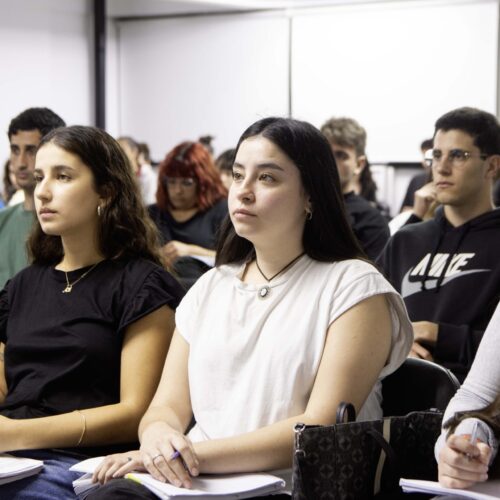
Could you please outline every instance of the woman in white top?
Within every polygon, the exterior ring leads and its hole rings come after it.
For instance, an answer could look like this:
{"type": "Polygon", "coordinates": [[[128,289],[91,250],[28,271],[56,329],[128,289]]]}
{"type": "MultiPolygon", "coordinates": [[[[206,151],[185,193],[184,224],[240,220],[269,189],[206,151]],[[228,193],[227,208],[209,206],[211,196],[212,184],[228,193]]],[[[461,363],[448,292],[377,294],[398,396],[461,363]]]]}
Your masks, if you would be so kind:
{"type": "Polygon", "coordinates": [[[471,369],[464,383],[447,407],[443,420],[445,428],[437,442],[435,450],[439,468],[439,480],[444,486],[454,488],[467,488],[475,483],[485,481],[488,477],[488,469],[497,454],[500,429],[500,365],[498,360],[500,341],[500,302],[485,332],[471,369]],[[451,436],[447,428],[451,418],[453,422],[451,436]],[[471,436],[474,432],[478,441],[471,443],[471,436]],[[476,432],[472,431],[476,426],[476,432]],[[477,410],[487,408],[483,411],[477,410]]]}
{"type": "MultiPolygon", "coordinates": [[[[380,417],[380,380],[404,362],[412,342],[412,330],[401,298],[373,266],[365,260],[346,219],[337,170],[328,142],[313,125],[291,119],[265,118],[248,127],[238,142],[229,197],[230,217],[222,231],[215,268],[203,275],[188,293],[176,312],[176,328],[158,390],[140,426],[141,451],[108,457],[94,476],[102,482],[143,466],[156,478],[189,488],[191,477],[203,473],[222,473],[281,470],[286,477],[292,462],[294,423],[332,424],[340,401],[352,401],[361,419],[380,417]],[[193,416],[197,424],[185,435],[193,416]]],[[[100,489],[103,496],[113,488],[112,484],[100,489]]]]}

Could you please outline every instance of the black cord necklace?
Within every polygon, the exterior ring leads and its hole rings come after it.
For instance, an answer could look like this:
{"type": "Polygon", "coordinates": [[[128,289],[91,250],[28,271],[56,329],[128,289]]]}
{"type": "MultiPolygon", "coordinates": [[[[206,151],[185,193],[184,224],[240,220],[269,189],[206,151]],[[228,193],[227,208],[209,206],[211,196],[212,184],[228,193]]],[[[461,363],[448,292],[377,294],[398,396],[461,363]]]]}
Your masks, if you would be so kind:
{"type": "MultiPolygon", "coordinates": [[[[281,274],[293,266],[306,252],[303,252],[300,254],[291,261],[285,265],[282,269],[269,278],[264,274],[260,267],[258,263],[257,258],[255,258],[255,263],[258,270],[262,276],[268,283],[281,274]]],[[[260,298],[264,298],[268,296],[270,292],[270,287],[266,285],[259,289],[258,294],[260,298]]]]}

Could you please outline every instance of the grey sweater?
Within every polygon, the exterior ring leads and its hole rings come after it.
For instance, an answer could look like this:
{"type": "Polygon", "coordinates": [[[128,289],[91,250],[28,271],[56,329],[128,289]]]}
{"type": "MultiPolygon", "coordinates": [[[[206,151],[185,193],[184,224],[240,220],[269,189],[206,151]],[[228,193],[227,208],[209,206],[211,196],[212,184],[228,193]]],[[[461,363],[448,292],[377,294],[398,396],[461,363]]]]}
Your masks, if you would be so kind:
{"type": "MultiPolygon", "coordinates": [[[[445,412],[443,423],[447,422],[456,412],[482,409],[492,402],[500,392],[500,303],[499,303],[489,323],[479,347],[470,371],[462,386],[451,400],[445,412]]],[[[472,418],[463,420],[457,427],[454,434],[471,434],[474,423],[477,420],[478,424],[478,438],[489,445],[493,450],[491,461],[495,458],[498,447],[498,443],[488,425],[482,421],[472,418]]],[[[442,431],[435,447],[435,455],[437,459],[446,439],[446,431],[442,431]]]]}

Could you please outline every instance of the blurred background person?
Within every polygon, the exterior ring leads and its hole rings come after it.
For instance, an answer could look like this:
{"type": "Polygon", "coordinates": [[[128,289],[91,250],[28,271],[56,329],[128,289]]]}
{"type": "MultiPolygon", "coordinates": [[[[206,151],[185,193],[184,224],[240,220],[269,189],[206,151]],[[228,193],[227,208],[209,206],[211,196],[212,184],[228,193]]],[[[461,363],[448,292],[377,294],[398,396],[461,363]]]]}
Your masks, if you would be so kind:
{"type": "Polygon", "coordinates": [[[428,158],[428,151],[432,150],[433,146],[433,139],[425,139],[420,146],[422,157],[422,166],[424,170],[413,176],[409,183],[405,196],[404,196],[400,212],[413,210],[415,192],[431,181],[431,157],[428,158]]]}
{"type": "Polygon", "coordinates": [[[236,150],[233,148],[225,151],[218,156],[215,162],[217,168],[218,168],[221,179],[223,184],[228,191],[233,181],[233,166],[235,155],[236,150]]]}
{"type": "Polygon", "coordinates": [[[367,256],[372,259],[376,259],[384,247],[390,235],[387,220],[377,207],[376,201],[370,201],[361,196],[363,191],[371,196],[375,196],[376,186],[370,175],[361,176],[364,170],[370,171],[365,153],[366,143],[366,131],[357,121],[351,118],[342,117],[340,118],[332,118],[323,124],[321,131],[329,143],[336,161],[346,208],[353,231],[367,256]],[[364,178],[365,186],[360,183],[364,178]]]}
{"type": "MultiPolygon", "coordinates": [[[[123,136],[118,138],[118,142],[125,153],[138,180],[143,200],[146,206],[155,202],[155,195],[157,187],[157,176],[150,163],[147,162],[141,163],[141,150],[138,143],[132,138],[128,136],[123,136]]],[[[143,154],[142,158],[144,158],[144,147],[143,150],[143,154]]]]}
{"type": "Polygon", "coordinates": [[[156,203],[149,207],[150,214],[161,233],[163,241],[162,252],[167,264],[173,268],[182,284],[188,289],[202,273],[211,267],[214,261],[217,231],[227,214],[227,190],[223,185],[210,153],[202,144],[195,142],[183,142],[170,151],[159,166],[159,182],[156,197],[156,203]]]}
{"type": "Polygon", "coordinates": [[[208,151],[212,158],[214,158],[214,151],[212,143],[215,137],[211,135],[207,135],[199,137],[198,142],[204,146],[207,151],[208,151]]]}
{"type": "Polygon", "coordinates": [[[1,198],[5,206],[12,206],[16,204],[24,202],[24,191],[20,189],[17,183],[14,171],[12,166],[10,160],[7,160],[4,165],[3,185],[1,198]]]}

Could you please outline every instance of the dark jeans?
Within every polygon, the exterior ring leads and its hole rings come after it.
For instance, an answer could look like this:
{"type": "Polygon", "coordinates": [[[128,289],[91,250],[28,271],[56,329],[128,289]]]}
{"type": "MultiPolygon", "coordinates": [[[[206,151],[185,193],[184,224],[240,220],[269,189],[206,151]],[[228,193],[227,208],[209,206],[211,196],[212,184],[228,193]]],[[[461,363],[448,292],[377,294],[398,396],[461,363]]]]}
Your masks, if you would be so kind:
{"type": "Polygon", "coordinates": [[[67,470],[73,465],[83,459],[74,457],[51,450],[26,450],[28,451],[13,452],[9,453],[12,455],[36,459],[44,461],[44,467],[40,473],[20,480],[2,485],[0,485],[0,499],[31,500],[75,500],[75,494],[71,482],[81,476],[81,473],[75,473],[67,470]]]}

